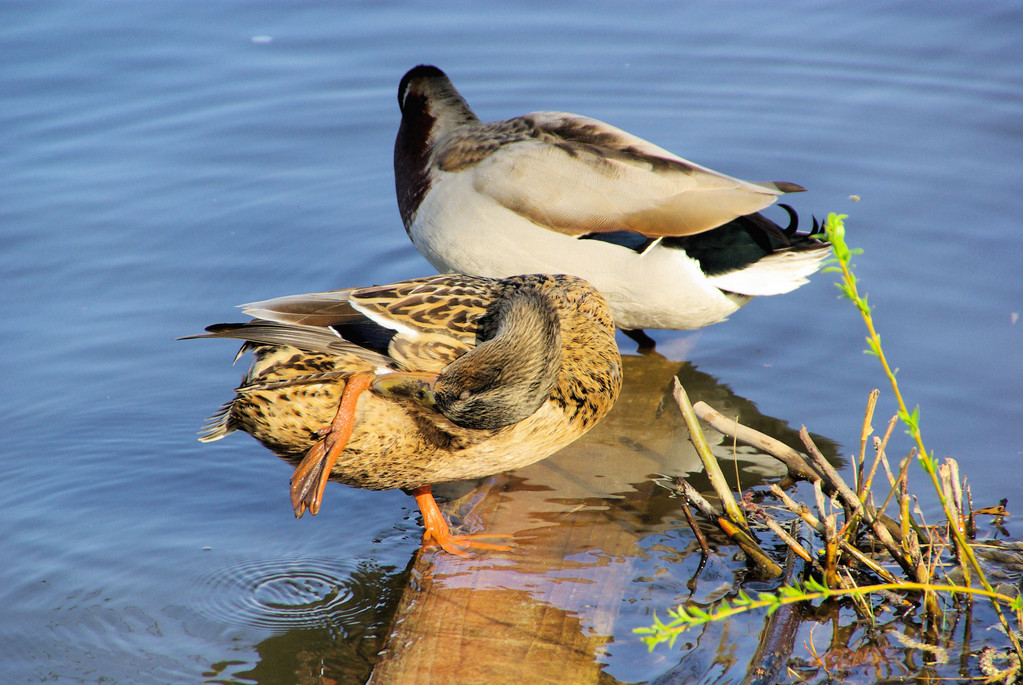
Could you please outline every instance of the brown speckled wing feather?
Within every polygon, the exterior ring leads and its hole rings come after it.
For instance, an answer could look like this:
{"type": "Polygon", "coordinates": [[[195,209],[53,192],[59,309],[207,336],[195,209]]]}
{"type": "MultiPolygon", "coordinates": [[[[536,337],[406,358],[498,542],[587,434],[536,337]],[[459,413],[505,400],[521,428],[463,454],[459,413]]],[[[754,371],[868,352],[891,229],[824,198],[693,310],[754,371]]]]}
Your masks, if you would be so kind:
{"type": "Polygon", "coordinates": [[[210,337],[230,337],[266,345],[289,345],[308,351],[350,357],[360,366],[387,366],[407,370],[438,372],[448,364],[474,347],[476,343],[478,322],[485,313],[488,305],[505,288],[496,280],[472,278],[454,274],[448,274],[409,280],[389,285],[289,296],[243,305],[244,312],[258,318],[245,324],[224,324],[209,328],[210,337]],[[396,331],[388,347],[389,358],[342,339],[332,327],[368,322],[396,331]]]}
{"type": "Polygon", "coordinates": [[[497,280],[472,278],[454,274],[445,274],[436,276],[411,280],[387,286],[358,289],[351,296],[352,306],[378,324],[395,330],[410,337],[425,333],[435,334],[470,345],[475,344],[477,328],[480,319],[486,312],[488,304],[500,293],[502,286],[497,280]]]}

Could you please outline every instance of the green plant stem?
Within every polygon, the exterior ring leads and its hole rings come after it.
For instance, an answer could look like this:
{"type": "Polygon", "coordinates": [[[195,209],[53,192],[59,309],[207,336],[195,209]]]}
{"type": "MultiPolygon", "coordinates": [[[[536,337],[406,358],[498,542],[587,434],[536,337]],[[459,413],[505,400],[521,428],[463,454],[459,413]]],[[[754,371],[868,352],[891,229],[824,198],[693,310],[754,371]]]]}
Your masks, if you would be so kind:
{"type": "MultiPolygon", "coordinates": [[[[856,304],[867,328],[869,351],[877,356],[890,383],[899,408],[899,416],[907,426],[918,448],[918,460],[931,479],[949,524],[949,529],[975,572],[986,593],[995,593],[962,531],[952,523],[955,519],[941,486],[933,456],[925,447],[919,425],[918,411],[909,412],[897,382],[895,373],[889,365],[873,322],[871,312],[866,297],[861,297],[856,286],[856,279],[851,269],[851,258],[853,251],[849,249],[844,239],[844,220],[847,216],[831,213],[827,218],[825,228],[842,275],[842,283],[838,285],[845,295],[856,304]]],[[[1023,661],[1023,649],[997,604],[994,602],[994,609],[1011,641],[1018,657],[1023,661]]],[[[969,569],[964,567],[964,572],[968,574],[969,569]]],[[[956,592],[964,591],[958,588],[956,592]]]]}
{"type": "Polygon", "coordinates": [[[671,613],[677,618],[667,624],[655,619],[655,626],[634,629],[635,633],[648,636],[643,638],[651,649],[664,641],[673,642],[684,630],[706,623],[725,619],[754,610],[765,609],[772,613],[782,606],[794,603],[852,595],[863,596],[882,591],[905,591],[965,593],[990,598],[995,606],[1001,603],[1011,606],[1017,603],[1017,599],[992,591],[952,585],[934,585],[922,583],[888,583],[842,589],[830,589],[815,583],[807,585],[813,590],[808,592],[797,586],[783,587],[779,594],[761,593],[756,601],[742,594],[730,605],[726,600],[708,612],[699,609],[679,607],[671,613]]]}

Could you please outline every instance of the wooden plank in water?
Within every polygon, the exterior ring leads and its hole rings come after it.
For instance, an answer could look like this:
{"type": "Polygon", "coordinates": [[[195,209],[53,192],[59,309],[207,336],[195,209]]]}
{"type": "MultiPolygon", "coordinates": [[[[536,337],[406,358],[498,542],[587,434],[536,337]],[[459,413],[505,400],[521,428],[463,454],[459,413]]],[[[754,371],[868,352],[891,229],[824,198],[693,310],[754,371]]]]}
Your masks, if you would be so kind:
{"type": "Polygon", "coordinates": [[[457,501],[452,504],[472,507],[471,519],[484,522],[486,532],[514,535],[513,551],[476,553],[465,559],[431,549],[418,551],[413,570],[413,582],[401,600],[385,652],[371,683],[555,683],[578,684],[607,682],[598,659],[609,640],[622,590],[630,576],[628,558],[635,553],[635,539],[628,529],[610,520],[599,496],[577,472],[592,449],[582,444],[546,461],[492,481],[468,497],[476,502],[457,501]]]}
{"type": "MultiPolygon", "coordinates": [[[[417,551],[411,581],[400,602],[381,658],[370,681],[374,685],[414,683],[425,685],[484,683],[488,685],[550,683],[571,685],[610,684],[617,681],[601,669],[627,587],[635,578],[635,563],[649,554],[640,544],[649,536],[661,534],[678,521],[673,502],[651,480],[658,474],[683,473],[700,467],[670,393],[674,375],[679,374],[694,399],[706,399],[730,414],[760,415],[748,403],[688,365],[653,355],[625,358],[625,386],[621,400],[609,416],[588,435],[547,460],[494,479],[446,507],[448,511],[469,511],[461,531],[513,534],[514,549],[509,552],[478,552],[466,559],[431,549],[417,551]]],[[[717,446],[726,455],[733,449],[717,432],[717,446]]]]}

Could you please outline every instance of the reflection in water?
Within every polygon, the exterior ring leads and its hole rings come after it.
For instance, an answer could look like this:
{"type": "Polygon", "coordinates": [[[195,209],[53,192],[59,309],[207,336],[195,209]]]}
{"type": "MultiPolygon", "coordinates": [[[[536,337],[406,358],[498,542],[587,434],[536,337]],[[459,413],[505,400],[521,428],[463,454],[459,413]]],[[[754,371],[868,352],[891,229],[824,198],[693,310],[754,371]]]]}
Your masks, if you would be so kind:
{"type": "Polygon", "coordinates": [[[406,573],[367,562],[354,563],[319,557],[294,558],[247,561],[222,569],[197,581],[200,586],[196,609],[208,619],[220,624],[237,624],[269,629],[276,634],[258,643],[259,663],[254,667],[244,661],[226,660],[212,664],[206,674],[207,682],[227,683],[296,684],[329,682],[325,676],[338,683],[361,683],[366,681],[376,660],[395,605],[405,584],[406,573]]]}
{"type": "Polygon", "coordinates": [[[326,558],[300,557],[284,559],[248,560],[217,571],[197,581],[200,587],[195,593],[197,610],[212,621],[253,626],[279,632],[295,628],[342,629],[349,621],[377,603],[377,598],[363,580],[375,581],[382,573],[364,564],[356,568],[356,563],[326,558]]]}
{"type": "MultiPolygon", "coordinates": [[[[687,593],[685,576],[692,573],[690,534],[684,527],[676,500],[655,482],[661,474],[690,473],[701,468],[671,394],[672,377],[679,376],[693,400],[701,400],[796,447],[797,433],[777,420],[762,416],[749,401],[734,396],[726,387],[687,363],[673,362],[658,355],[625,358],[625,388],[616,409],[587,436],[551,458],[487,482],[449,504],[457,512],[467,511],[463,525],[472,530],[476,521],[490,533],[513,534],[516,550],[464,559],[421,550],[412,569],[418,586],[405,593],[389,643],[392,647],[374,673],[373,683],[404,682],[412,673],[457,672],[469,682],[509,682],[499,674],[515,673],[526,682],[593,682],[593,668],[599,668],[604,655],[614,648],[617,661],[635,640],[620,613],[624,602],[649,602],[652,609],[664,610],[687,593]],[[473,636],[490,635],[500,633],[502,647],[473,636]],[[437,653],[456,654],[441,662],[437,653]]],[[[764,474],[780,475],[785,471],[764,455],[708,434],[718,456],[737,460],[739,484],[744,489],[761,481],[764,474]]],[[[726,547],[705,576],[708,602],[733,586],[743,567],[728,559],[735,551],[726,547]]],[[[834,461],[835,445],[820,438],[821,449],[834,461]]],[[[647,659],[645,648],[636,644],[637,658],[647,659]]],[[[416,682],[450,682],[438,674],[437,679],[416,682]]],[[[692,479],[698,488],[705,483],[698,475],[692,479]]]]}
{"type": "MultiPolygon", "coordinates": [[[[260,662],[253,668],[229,660],[211,666],[210,681],[230,682],[227,672],[246,682],[363,682],[377,663],[372,682],[555,682],[616,682],[600,669],[608,653],[635,650],[637,660],[652,661],[631,634],[636,611],[620,612],[623,602],[644,603],[659,612],[692,593],[686,585],[696,566],[692,536],[681,519],[677,500],[656,483],[660,475],[688,473],[694,485],[706,491],[701,469],[670,390],[677,375],[691,396],[798,448],[797,432],[757,411],[754,405],[690,364],[652,355],[624,357],[625,385],[620,402],[607,418],[581,440],[545,461],[483,482],[451,484],[437,491],[448,497],[448,516],[468,530],[513,534],[516,547],[511,553],[477,554],[467,560],[425,549],[414,557],[410,576],[364,564],[317,558],[244,562],[201,580],[204,589],[198,610],[210,619],[282,631],[258,644],[260,662]],[[389,627],[391,634],[382,658],[377,656],[389,627]]],[[[739,484],[744,489],[782,471],[770,459],[709,431],[708,438],[720,458],[737,460],[739,484]]],[[[703,573],[698,598],[712,601],[733,586],[743,566],[731,559],[734,550],[724,548],[703,573]]],[[[833,461],[836,447],[823,438],[817,442],[833,461]]]]}
{"type": "MultiPolygon", "coordinates": [[[[388,282],[424,272],[424,265],[397,221],[391,159],[397,116],[395,78],[427,56],[470,80],[486,113],[517,112],[545,103],[595,114],[733,173],[762,179],[781,162],[813,188],[795,204],[801,212],[850,212],[869,291],[877,297],[886,343],[927,423],[928,441],[970,473],[979,503],[1023,492],[1023,410],[1019,267],[1022,239],[1012,219],[1021,209],[1019,30],[1023,3],[973,3],[902,3],[882,15],[852,3],[807,3],[796,12],[779,3],[742,3],[729,12],[698,3],[667,2],[651,13],[617,2],[589,12],[590,4],[466,3],[447,13],[430,4],[346,3],[161,3],[52,1],[4,3],[4,189],[1,216],[6,398],[0,525],[3,571],[0,682],[195,683],[197,671],[218,660],[241,661],[264,683],[291,669],[307,638],[329,643],[333,632],[294,630],[270,639],[255,670],[253,646],[270,635],[266,628],[219,626],[195,613],[188,580],[238,549],[259,556],[313,554],[405,567],[417,534],[400,516],[398,495],[348,492],[358,514],[333,504],[322,518],[292,526],[285,502],[287,470],[255,444],[241,439],[212,452],[194,441],[196,424],[233,378],[220,355],[170,341],[237,301],[359,282],[388,282]],[[364,515],[370,521],[342,536],[332,522],[364,515]],[[970,201],[948,202],[948,189],[966,186],[970,201]]],[[[829,278],[820,278],[796,295],[750,306],[728,324],[694,335],[703,366],[736,387],[763,386],[750,397],[765,409],[798,392],[799,407],[774,412],[800,420],[819,410],[812,426],[841,437],[857,438],[863,395],[879,381],[876,361],[864,355],[855,310],[835,300],[829,278]],[[821,350],[835,361],[822,370],[821,350]]],[[[651,483],[624,484],[584,501],[577,516],[622,521],[642,536],[612,630],[610,670],[621,680],[652,681],[679,660],[677,650],[645,651],[628,631],[683,596],[696,565],[687,528],[675,524],[676,504],[651,483]]],[[[673,439],[641,423],[604,438],[643,441],[649,450],[592,450],[591,461],[641,460],[686,443],[680,428],[673,439]]],[[[699,580],[697,601],[732,584],[738,563],[714,556],[699,580]]],[[[636,412],[647,422],[673,420],[667,369],[632,399],[664,404],[662,417],[636,412]]],[[[710,652],[693,672],[711,670],[720,635],[697,636],[710,652]]],[[[533,535],[566,516],[553,511],[536,514],[533,535]]],[[[909,447],[898,428],[891,451],[901,457],[909,447]]],[[[979,641],[992,636],[981,620],[968,630],[979,641]]],[[[370,611],[361,619],[377,631],[385,620],[370,611]]],[[[1018,515],[1006,527],[1018,540],[1023,532],[1018,515]]],[[[612,462],[594,480],[610,481],[617,472],[612,462]]],[[[514,559],[530,557],[525,540],[514,559]]],[[[530,476],[521,487],[545,486],[530,476]]]]}
{"type": "Polygon", "coordinates": [[[567,610],[549,601],[539,600],[533,590],[492,587],[433,587],[428,575],[419,579],[426,583],[410,590],[398,611],[399,620],[412,619],[410,630],[401,630],[402,639],[391,640],[370,682],[376,685],[384,683],[615,683],[601,673],[601,665],[593,656],[603,652],[609,636],[590,629],[583,615],[567,610]]]}

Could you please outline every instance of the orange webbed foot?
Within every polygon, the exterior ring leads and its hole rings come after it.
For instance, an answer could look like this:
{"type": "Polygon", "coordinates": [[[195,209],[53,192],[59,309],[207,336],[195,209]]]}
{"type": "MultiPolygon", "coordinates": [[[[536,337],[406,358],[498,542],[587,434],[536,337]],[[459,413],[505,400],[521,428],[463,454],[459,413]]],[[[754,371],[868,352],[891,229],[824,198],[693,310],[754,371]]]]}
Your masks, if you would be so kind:
{"type": "Polygon", "coordinates": [[[319,504],[315,497],[319,482],[322,478],[326,464],[326,457],[325,439],[321,439],[310,448],[290,479],[290,488],[291,500],[295,513],[296,518],[301,518],[308,505],[313,515],[318,512],[319,504]]]}
{"type": "Polygon", "coordinates": [[[438,545],[445,551],[456,556],[469,557],[467,549],[472,548],[499,551],[510,551],[513,547],[480,541],[486,538],[512,538],[513,536],[505,534],[452,535],[449,528],[432,494],[431,487],[427,485],[414,489],[413,494],[424,518],[424,525],[423,546],[438,545]]]}
{"type": "Polygon", "coordinates": [[[325,436],[310,448],[290,479],[291,500],[297,519],[303,515],[307,507],[312,515],[317,515],[321,504],[323,493],[335,463],[347,444],[353,432],[356,406],[359,395],[371,385],[374,374],[367,372],[355,374],[347,379],[336,415],[330,426],[324,430],[325,436]]]}
{"type": "Polygon", "coordinates": [[[427,531],[423,537],[423,546],[438,545],[445,551],[456,556],[465,557],[471,556],[465,549],[481,549],[499,551],[512,551],[512,546],[485,542],[481,542],[478,538],[512,538],[513,536],[505,534],[453,535],[449,533],[446,537],[440,538],[433,531],[427,531]]]}

